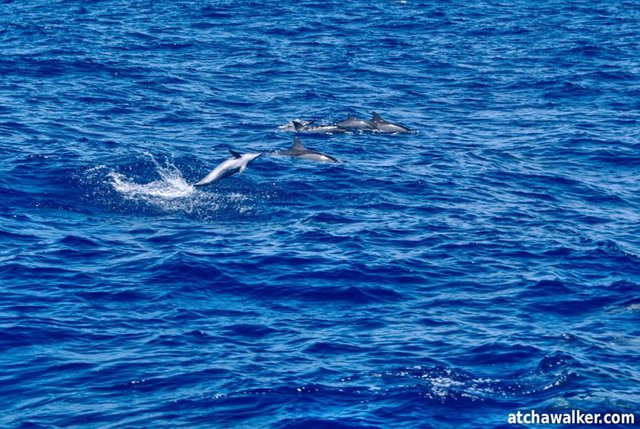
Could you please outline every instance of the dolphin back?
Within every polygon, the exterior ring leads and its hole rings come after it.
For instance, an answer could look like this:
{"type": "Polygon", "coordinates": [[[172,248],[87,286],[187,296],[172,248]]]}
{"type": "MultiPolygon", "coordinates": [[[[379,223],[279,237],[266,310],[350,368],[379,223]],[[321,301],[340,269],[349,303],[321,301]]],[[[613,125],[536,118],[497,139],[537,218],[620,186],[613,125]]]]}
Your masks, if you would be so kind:
{"type": "Polygon", "coordinates": [[[376,112],[372,112],[372,116],[371,123],[374,129],[379,132],[388,133],[407,133],[411,131],[410,129],[400,124],[391,122],[386,120],[382,118],[380,114],[376,112]]]}

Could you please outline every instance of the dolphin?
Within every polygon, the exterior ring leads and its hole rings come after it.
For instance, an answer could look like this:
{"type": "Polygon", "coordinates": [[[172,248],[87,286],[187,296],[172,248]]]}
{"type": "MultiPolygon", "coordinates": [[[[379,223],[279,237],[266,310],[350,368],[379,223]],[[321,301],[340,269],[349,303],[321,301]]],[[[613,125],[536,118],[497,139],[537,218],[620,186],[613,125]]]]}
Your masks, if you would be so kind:
{"type": "Polygon", "coordinates": [[[310,126],[310,123],[304,123],[300,121],[294,120],[292,122],[294,126],[297,133],[311,133],[324,134],[345,133],[349,131],[344,128],[340,127],[336,125],[326,125],[310,126]]]}
{"type": "Polygon", "coordinates": [[[410,129],[402,125],[386,121],[376,112],[372,112],[372,116],[371,123],[376,131],[386,133],[407,133],[412,131],[410,129]]]}
{"type": "Polygon", "coordinates": [[[342,121],[337,123],[337,126],[349,130],[372,130],[374,125],[365,120],[356,118],[352,114],[348,114],[347,118],[342,121]]]}
{"type": "Polygon", "coordinates": [[[242,173],[247,168],[248,164],[263,154],[259,153],[251,153],[241,154],[235,151],[229,150],[233,157],[224,161],[203,178],[194,185],[197,186],[201,186],[216,182],[228,176],[238,173],[242,173]]]}
{"type": "Polygon", "coordinates": [[[310,160],[318,162],[340,162],[335,158],[323,153],[308,149],[303,145],[298,137],[294,137],[294,143],[290,149],[274,152],[278,155],[289,156],[297,158],[301,158],[310,160]]]}
{"type": "Polygon", "coordinates": [[[283,131],[295,131],[295,122],[301,123],[303,127],[307,127],[316,121],[314,120],[308,120],[296,119],[286,124],[278,127],[278,130],[283,131]]]}

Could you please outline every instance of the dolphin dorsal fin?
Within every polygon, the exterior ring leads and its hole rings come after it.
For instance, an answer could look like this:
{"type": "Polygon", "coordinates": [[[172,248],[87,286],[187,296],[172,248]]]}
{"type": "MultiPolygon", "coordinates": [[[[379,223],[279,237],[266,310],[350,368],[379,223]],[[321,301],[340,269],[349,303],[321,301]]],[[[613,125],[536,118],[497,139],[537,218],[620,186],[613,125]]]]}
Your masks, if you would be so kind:
{"type": "Polygon", "coordinates": [[[372,112],[372,122],[382,122],[383,120],[383,118],[376,112],[372,112]]]}
{"type": "Polygon", "coordinates": [[[297,150],[305,150],[305,148],[303,144],[301,142],[299,137],[295,137],[294,139],[294,143],[293,144],[292,149],[297,150]]]}
{"type": "Polygon", "coordinates": [[[296,131],[301,131],[303,128],[304,130],[305,125],[301,122],[297,120],[293,120],[292,122],[296,131]]]}
{"type": "Polygon", "coordinates": [[[229,150],[229,151],[234,158],[240,158],[241,156],[241,154],[236,151],[232,150],[229,150]]]}
{"type": "Polygon", "coordinates": [[[349,113],[347,116],[347,120],[354,120],[355,118],[353,114],[349,113]]]}

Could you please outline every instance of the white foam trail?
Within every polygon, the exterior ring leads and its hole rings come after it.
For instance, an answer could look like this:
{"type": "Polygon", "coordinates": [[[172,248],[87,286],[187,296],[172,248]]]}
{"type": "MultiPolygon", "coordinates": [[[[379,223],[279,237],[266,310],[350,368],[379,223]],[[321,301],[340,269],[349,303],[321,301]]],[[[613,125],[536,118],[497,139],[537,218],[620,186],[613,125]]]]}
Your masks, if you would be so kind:
{"type": "Polygon", "coordinates": [[[183,198],[191,195],[195,192],[195,188],[186,182],[181,176],[175,177],[165,177],[160,180],[142,184],[134,182],[125,176],[119,173],[112,172],[108,175],[112,180],[112,184],[115,190],[127,197],[133,199],[149,197],[155,198],[170,199],[183,198]]]}
{"type": "Polygon", "coordinates": [[[187,197],[195,193],[195,188],[186,181],[180,172],[173,164],[169,163],[165,166],[160,165],[154,157],[150,153],[145,153],[156,167],[156,171],[161,179],[147,183],[137,183],[120,173],[114,172],[109,173],[108,176],[111,179],[114,189],[127,198],[134,199],[159,199],[170,200],[187,197]]]}

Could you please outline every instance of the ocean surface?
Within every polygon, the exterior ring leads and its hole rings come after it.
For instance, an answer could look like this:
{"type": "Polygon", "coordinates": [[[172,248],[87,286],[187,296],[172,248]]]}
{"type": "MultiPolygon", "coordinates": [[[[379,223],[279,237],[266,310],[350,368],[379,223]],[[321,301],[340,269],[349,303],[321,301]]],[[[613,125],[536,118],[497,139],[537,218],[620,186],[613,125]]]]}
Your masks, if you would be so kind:
{"type": "Polygon", "coordinates": [[[518,411],[635,413],[640,417],[640,2],[619,0],[321,1],[85,1],[3,0],[0,9],[0,428],[409,428],[508,427],[508,415],[518,411]],[[414,130],[408,134],[301,135],[303,144],[343,161],[329,165],[274,155],[291,146],[294,133],[287,130],[295,118],[333,124],[351,114],[368,119],[373,111],[414,130]],[[244,171],[205,188],[192,185],[229,156],[229,150],[265,153],[244,171]]]}

